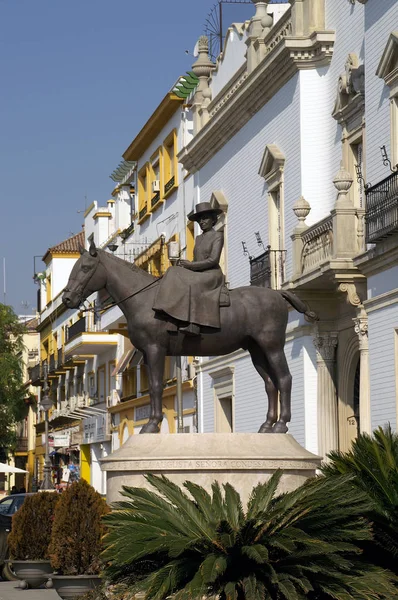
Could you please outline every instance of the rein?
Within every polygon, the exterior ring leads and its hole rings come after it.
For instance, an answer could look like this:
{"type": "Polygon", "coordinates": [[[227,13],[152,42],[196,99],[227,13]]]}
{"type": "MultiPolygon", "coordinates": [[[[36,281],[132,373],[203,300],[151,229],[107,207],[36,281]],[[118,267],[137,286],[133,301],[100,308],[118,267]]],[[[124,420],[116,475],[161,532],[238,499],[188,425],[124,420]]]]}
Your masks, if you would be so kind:
{"type": "MultiPolygon", "coordinates": [[[[102,308],[102,312],[109,309],[119,305],[129,299],[141,293],[155,284],[157,284],[163,277],[163,275],[159,277],[156,280],[151,282],[143,288],[131,294],[120,301],[118,302],[113,302],[109,304],[102,308]]],[[[81,312],[85,313],[86,312],[94,312],[97,310],[93,307],[88,307],[90,308],[82,308],[81,312]]],[[[84,303],[83,306],[84,307],[84,303]]]]}

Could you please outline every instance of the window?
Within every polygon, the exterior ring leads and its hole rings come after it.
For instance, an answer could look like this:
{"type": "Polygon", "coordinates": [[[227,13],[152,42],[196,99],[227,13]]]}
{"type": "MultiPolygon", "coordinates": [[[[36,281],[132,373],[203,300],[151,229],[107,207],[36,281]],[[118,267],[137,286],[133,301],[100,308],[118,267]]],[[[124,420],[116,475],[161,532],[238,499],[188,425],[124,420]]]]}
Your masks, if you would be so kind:
{"type": "Polygon", "coordinates": [[[52,297],[52,290],[51,275],[49,274],[46,279],[46,302],[47,306],[51,301],[52,297]]]}
{"type": "Polygon", "coordinates": [[[232,404],[232,396],[228,396],[224,398],[218,398],[216,414],[216,432],[221,433],[233,433],[232,404]]]}
{"type": "Polygon", "coordinates": [[[122,398],[133,397],[133,398],[137,397],[137,368],[138,367],[134,366],[123,372],[122,383],[122,398]]]}
{"type": "Polygon", "coordinates": [[[97,381],[98,401],[100,402],[104,402],[105,400],[105,390],[106,380],[105,365],[98,367],[97,377],[97,381]]]}
{"type": "Polygon", "coordinates": [[[138,217],[140,222],[144,221],[149,215],[148,206],[149,191],[148,180],[148,171],[149,167],[148,163],[138,172],[138,194],[139,212],[138,217]]]}
{"type": "Polygon", "coordinates": [[[163,181],[161,164],[162,162],[162,155],[161,148],[158,148],[157,150],[151,158],[150,163],[150,180],[151,178],[150,187],[150,200],[151,210],[156,209],[159,205],[162,200],[163,196],[163,181]]]}
{"type": "Polygon", "coordinates": [[[363,148],[362,127],[356,135],[355,138],[352,142],[351,139],[354,135],[348,136],[349,149],[348,162],[348,171],[353,179],[353,183],[349,191],[349,195],[350,199],[354,205],[359,208],[365,208],[365,193],[363,180],[358,180],[356,174],[357,169],[359,168],[363,176],[365,175],[364,171],[363,148]]]}
{"type": "Polygon", "coordinates": [[[186,258],[191,261],[193,260],[194,239],[194,223],[190,221],[187,226],[186,231],[186,258]]]}
{"type": "Polygon", "coordinates": [[[392,32],[389,37],[376,72],[376,75],[383,79],[390,90],[390,120],[391,134],[390,144],[392,165],[398,164],[398,32],[392,32]]]}
{"type": "Polygon", "coordinates": [[[177,137],[176,130],[173,130],[164,142],[164,148],[163,153],[164,159],[163,163],[164,179],[164,197],[167,197],[178,184],[177,177],[177,159],[176,155],[177,141],[177,137]]]}
{"type": "Polygon", "coordinates": [[[11,507],[13,503],[13,498],[6,498],[6,499],[0,502],[0,514],[10,514],[11,512],[11,507]]]}
{"type": "Polygon", "coordinates": [[[275,289],[279,289],[284,280],[285,270],[284,209],[283,182],[283,178],[285,159],[283,154],[276,145],[272,144],[266,146],[262,161],[260,167],[259,174],[264,178],[267,185],[268,207],[268,243],[270,250],[271,287],[275,289]]]}
{"type": "Polygon", "coordinates": [[[234,431],[234,412],[233,408],[234,402],[234,366],[227,366],[209,373],[209,374],[213,380],[214,398],[215,404],[214,419],[215,423],[215,431],[219,433],[230,433],[234,431]]]}

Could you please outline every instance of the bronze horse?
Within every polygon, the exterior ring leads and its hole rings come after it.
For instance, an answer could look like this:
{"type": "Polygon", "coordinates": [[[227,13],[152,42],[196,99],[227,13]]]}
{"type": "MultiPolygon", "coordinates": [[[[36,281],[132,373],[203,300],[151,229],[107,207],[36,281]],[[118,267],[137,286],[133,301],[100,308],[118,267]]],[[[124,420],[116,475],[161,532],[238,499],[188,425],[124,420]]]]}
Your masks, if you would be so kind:
{"type": "Polygon", "coordinates": [[[284,433],[288,431],[287,423],[291,420],[291,392],[292,380],[284,352],[285,335],[288,318],[288,311],[285,299],[297,310],[312,320],[317,318],[300,299],[290,292],[278,291],[267,288],[251,286],[230,290],[230,307],[221,307],[221,329],[204,328],[200,336],[192,337],[170,333],[170,324],[152,310],[159,280],[136,266],[95,247],[92,242],[89,251],[81,249],[81,256],[74,266],[63,295],[63,302],[69,308],[78,308],[93,292],[105,290],[120,308],[126,317],[129,336],[133,345],[143,353],[148,370],[151,411],[148,423],[142,428],[141,433],[157,433],[162,419],[162,400],[165,356],[214,356],[225,355],[242,348],[249,351],[254,367],[263,379],[268,397],[268,411],[266,420],[258,430],[262,433],[271,432],[284,433]],[[278,391],[280,396],[280,411],[278,420],[278,391]]]}

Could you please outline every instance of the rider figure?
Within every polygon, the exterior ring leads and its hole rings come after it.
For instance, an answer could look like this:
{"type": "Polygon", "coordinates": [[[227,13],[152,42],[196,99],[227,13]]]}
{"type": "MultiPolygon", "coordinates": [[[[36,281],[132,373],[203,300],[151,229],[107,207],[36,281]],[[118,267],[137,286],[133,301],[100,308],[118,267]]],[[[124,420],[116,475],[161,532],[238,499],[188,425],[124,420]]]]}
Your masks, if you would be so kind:
{"type": "Polygon", "coordinates": [[[169,268],[161,282],[154,306],[154,310],[167,314],[179,322],[179,330],[187,335],[195,336],[200,334],[200,326],[216,328],[220,328],[220,292],[225,279],[219,264],[224,242],[223,233],[214,230],[218,215],[222,213],[221,208],[215,208],[208,202],[204,202],[197,205],[193,214],[189,216],[190,221],[197,221],[203,233],[195,238],[194,257],[192,262],[184,259],[179,261],[179,266],[169,268]]]}

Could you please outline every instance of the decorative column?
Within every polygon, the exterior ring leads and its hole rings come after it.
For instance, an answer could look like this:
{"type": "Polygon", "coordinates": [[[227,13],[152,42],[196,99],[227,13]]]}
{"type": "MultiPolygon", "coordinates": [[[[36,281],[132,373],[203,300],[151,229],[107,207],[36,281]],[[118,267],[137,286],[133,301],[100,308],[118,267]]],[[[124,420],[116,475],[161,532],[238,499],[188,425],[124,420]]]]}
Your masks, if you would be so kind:
{"type": "Polygon", "coordinates": [[[332,332],[328,333],[317,333],[314,338],[314,344],[317,351],[317,396],[318,400],[317,404],[318,416],[318,453],[324,460],[329,452],[338,448],[338,421],[337,398],[335,383],[334,379],[335,375],[336,351],[338,340],[338,336],[337,332],[332,332]]]}
{"type": "Polygon", "coordinates": [[[204,100],[203,92],[208,89],[208,79],[215,67],[209,56],[209,41],[207,36],[200,36],[198,43],[198,49],[199,55],[197,60],[192,66],[192,70],[199,79],[199,81],[193,101],[192,107],[194,126],[194,132],[195,134],[199,132],[202,126],[200,111],[204,100]]]}
{"type": "Polygon", "coordinates": [[[256,12],[250,22],[248,37],[246,41],[246,44],[248,48],[247,53],[247,72],[252,72],[259,62],[258,47],[256,43],[260,37],[263,37],[269,30],[272,26],[273,22],[272,16],[269,15],[267,11],[268,6],[268,2],[261,0],[252,0],[252,1],[256,8],[256,12]]]}
{"type": "Polygon", "coordinates": [[[309,204],[302,195],[293,207],[293,211],[298,219],[299,222],[294,229],[291,237],[293,244],[293,279],[297,279],[302,274],[302,258],[303,244],[302,235],[308,228],[305,222],[306,219],[311,210],[310,204],[309,204]]]}
{"type": "Polygon", "coordinates": [[[372,430],[371,425],[370,387],[369,372],[369,354],[368,331],[368,316],[363,306],[361,306],[357,312],[357,318],[353,319],[356,333],[357,333],[359,340],[360,362],[360,404],[359,408],[360,432],[371,434],[372,430]]]}

